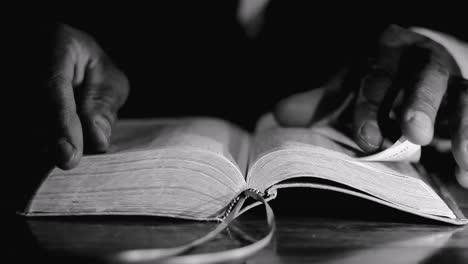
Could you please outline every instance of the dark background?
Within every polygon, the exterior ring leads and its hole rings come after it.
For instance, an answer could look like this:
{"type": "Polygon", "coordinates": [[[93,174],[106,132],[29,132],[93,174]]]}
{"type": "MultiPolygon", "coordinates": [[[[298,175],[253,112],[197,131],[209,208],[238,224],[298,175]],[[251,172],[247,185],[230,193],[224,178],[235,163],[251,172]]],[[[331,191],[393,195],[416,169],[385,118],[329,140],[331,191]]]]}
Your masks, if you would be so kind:
{"type": "MultiPolygon", "coordinates": [[[[270,110],[278,100],[290,94],[315,88],[347,61],[372,49],[376,37],[390,22],[405,26],[419,25],[443,31],[467,39],[466,20],[461,7],[426,4],[403,4],[388,1],[380,2],[375,6],[311,1],[284,1],[272,0],[266,11],[263,30],[254,40],[247,38],[236,18],[237,1],[223,0],[219,1],[159,1],[152,4],[128,3],[122,4],[110,3],[98,5],[79,2],[56,5],[48,11],[20,16],[17,21],[29,23],[29,33],[45,22],[55,21],[69,24],[92,35],[120,68],[127,74],[132,88],[128,102],[120,113],[122,117],[147,117],[201,115],[215,116],[230,120],[248,129],[252,129],[259,115],[270,110]]],[[[29,39],[36,47],[46,40],[39,33],[37,37],[29,39]]],[[[29,69],[40,68],[42,59],[38,59],[29,69]]]]}

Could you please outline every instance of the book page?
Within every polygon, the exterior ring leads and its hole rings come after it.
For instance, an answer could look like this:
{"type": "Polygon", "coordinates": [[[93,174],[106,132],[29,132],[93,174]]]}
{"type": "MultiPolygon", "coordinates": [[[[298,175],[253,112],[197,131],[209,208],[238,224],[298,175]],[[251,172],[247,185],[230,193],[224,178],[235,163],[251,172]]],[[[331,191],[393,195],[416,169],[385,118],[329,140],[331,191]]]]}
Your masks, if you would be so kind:
{"type": "MultiPolygon", "coordinates": [[[[348,136],[343,133],[343,132],[329,126],[320,125],[309,129],[313,131],[312,135],[304,139],[309,140],[311,144],[344,153],[355,158],[359,161],[388,161],[392,162],[397,161],[403,161],[418,162],[421,155],[421,146],[412,143],[404,137],[401,137],[397,142],[393,143],[389,141],[385,141],[381,151],[371,155],[364,153],[354,141],[348,136]]],[[[278,128],[280,127],[271,113],[267,113],[260,118],[257,124],[256,133],[260,133],[263,131],[273,128],[278,128]]],[[[289,135],[295,138],[303,137],[303,133],[301,129],[294,135],[289,135]]],[[[292,129],[290,133],[294,133],[292,129]]],[[[252,158],[255,158],[255,153],[252,158]]]]}
{"type": "Polygon", "coordinates": [[[256,134],[261,135],[255,138],[262,138],[265,140],[255,140],[255,146],[251,147],[250,165],[254,164],[257,159],[265,154],[277,148],[281,148],[288,146],[292,148],[304,146],[306,147],[315,146],[333,151],[332,153],[350,161],[363,165],[362,161],[372,161],[371,166],[373,168],[385,169],[389,167],[400,170],[405,174],[420,179],[419,174],[411,170],[405,169],[406,167],[395,161],[399,161],[418,162],[421,155],[421,147],[410,142],[403,137],[393,144],[388,141],[383,143],[383,150],[377,153],[369,155],[361,150],[354,140],[339,130],[329,126],[317,126],[306,128],[281,128],[274,118],[272,114],[268,113],[261,117],[257,123],[256,134]],[[270,135],[264,138],[264,134],[270,135]]]}
{"type": "Polygon", "coordinates": [[[192,219],[216,219],[239,193],[245,189],[246,183],[244,177],[247,164],[249,136],[246,132],[222,120],[203,118],[188,118],[176,120],[136,120],[120,121],[114,130],[110,153],[84,156],[77,168],[66,171],[56,168],[46,177],[31,201],[26,213],[28,215],[105,215],[110,214],[127,215],[150,215],[167,216],[192,219]]]}
{"type": "Polygon", "coordinates": [[[249,148],[250,136],[247,132],[234,125],[222,120],[211,118],[200,118],[163,119],[141,120],[122,120],[117,123],[112,136],[109,153],[114,153],[152,149],[185,147],[192,147],[207,150],[224,156],[232,162],[237,165],[244,175],[247,167],[247,161],[249,148]]]}
{"type": "Polygon", "coordinates": [[[253,143],[251,154],[251,163],[247,179],[249,187],[264,191],[273,185],[282,181],[302,177],[311,177],[333,181],[340,183],[396,205],[427,214],[432,214],[447,217],[454,217],[453,213],[413,166],[408,162],[371,162],[360,159],[365,155],[352,140],[342,133],[331,127],[291,128],[283,128],[269,124],[257,130],[253,143]]]}

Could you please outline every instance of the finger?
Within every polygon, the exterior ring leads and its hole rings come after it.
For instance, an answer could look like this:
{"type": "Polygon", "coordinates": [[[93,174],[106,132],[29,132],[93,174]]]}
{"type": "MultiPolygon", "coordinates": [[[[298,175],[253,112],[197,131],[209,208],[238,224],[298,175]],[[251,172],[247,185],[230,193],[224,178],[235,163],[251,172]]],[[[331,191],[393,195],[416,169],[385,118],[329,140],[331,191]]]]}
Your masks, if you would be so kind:
{"type": "Polygon", "coordinates": [[[324,95],[324,89],[320,88],[297,94],[291,96],[281,101],[276,105],[274,113],[276,119],[280,125],[285,126],[291,126],[295,127],[308,126],[311,122],[318,106],[320,102],[324,95]]]}
{"type": "Polygon", "coordinates": [[[411,31],[395,25],[391,25],[384,31],[379,40],[378,52],[371,71],[362,79],[360,90],[357,99],[354,113],[353,132],[355,140],[360,147],[365,151],[370,152],[376,151],[381,145],[383,141],[382,131],[386,131],[387,136],[394,137],[395,128],[394,128],[390,118],[390,114],[393,109],[394,103],[398,95],[398,87],[397,78],[403,70],[401,67],[401,58],[404,48],[413,43],[423,41],[423,37],[411,31]]]}
{"type": "Polygon", "coordinates": [[[76,107],[73,89],[74,73],[74,66],[75,62],[72,52],[67,48],[62,49],[57,49],[54,57],[53,66],[51,70],[51,74],[46,83],[48,94],[48,98],[50,101],[52,122],[55,129],[52,136],[52,141],[54,152],[55,161],[57,166],[63,169],[69,169],[75,167],[79,162],[82,155],[83,143],[81,123],[76,111],[76,107]]]}
{"type": "Polygon", "coordinates": [[[453,130],[452,137],[452,152],[461,172],[462,171],[466,172],[464,174],[460,172],[460,175],[466,175],[468,172],[468,80],[462,80],[455,83],[456,87],[452,86],[456,92],[458,99],[457,105],[452,123],[453,130]]]}
{"type": "Polygon", "coordinates": [[[392,84],[392,76],[387,72],[380,69],[374,69],[363,78],[361,82],[361,86],[357,97],[354,111],[353,126],[354,137],[357,144],[366,152],[372,152],[380,148],[383,141],[383,137],[378,122],[378,112],[384,98],[392,84]]]}
{"type": "MultiPolygon", "coordinates": [[[[426,54],[425,56],[429,57],[423,65],[421,70],[415,73],[416,79],[413,85],[409,86],[405,98],[405,102],[403,116],[401,123],[402,133],[411,141],[416,144],[425,145],[429,144],[432,140],[434,133],[434,126],[437,113],[443,98],[447,90],[448,80],[450,72],[448,67],[449,63],[449,55],[444,53],[444,49],[439,47],[428,49],[422,49],[426,54]]],[[[421,62],[421,57],[417,59],[421,62]]],[[[423,62],[426,59],[422,58],[423,62]]]]}
{"type": "Polygon", "coordinates": [[[396,89],[393,89],[394,81],[399,69],[401,56],[403,48],[411,42],[418,41],[420,37],[412,32],[396,25],[390,25],[383,33],[379,39],[378,44],[378,48],[375,60],[372,64],[370,69],[361,80],[361,84],[355,105],[353,123],[353,134],[356,142],[365,152],[373,152],[380,148],[383,141],[382,131],[390,131],[389,116],[391,110],[396,96],[396,89]]]}
{"type": "Polygon", "coordinates": [[[350,95],[346,89],[345,80],[348,70],[344,68],[333,75],[330,78],[323,86],[301,93],[293,95],[279,102],[276,106],[274,111],[274,115],[278,123],[283,126],[292,126],[301,127],[308,126],[314,123],[337,121],[339,115],[349,103],[350,95]]]}
{"type": "Polygon", "coordinates": [[[93,152],[105,152],[109,147],[112,129],[113,125],[117,118],[117,112],[123,104],[128,96],[129,84],[124,74],[113,66],[106,57],[101,57],[89,64],[86,70],[86,76],[84,84],[80,93],[79,113],[82,120],[86,145],[86,151],[93,152]]]}
{"type": "Polygon", "coordinates": [[[387,121],[389,112],[390,112],[395,95],[390,92],[396,75],[398,70],[399,62],[402,51],[402,47],[405,43],[401,40],[400,33],[403,29],[397,26],[393,26],[384,33],[379,42],[379,49],[377,57],[366,74],[362,79],[354,110],[353,125],[353,134],[356,142],[365,152],[373,152],[380,148],[383,141],[382,129],[384,129],[383,123],[387,121]]]}
{"type": "Polygon", "coordinates": [[[399,48],[404,46],[411,45],[417,42],[428,39],[422,35],[418,34],[413,31],[407,29],[394,24],[390,24],[384,31],[379,39],[379,43],[382,47],[393,48],[399,48]]]}

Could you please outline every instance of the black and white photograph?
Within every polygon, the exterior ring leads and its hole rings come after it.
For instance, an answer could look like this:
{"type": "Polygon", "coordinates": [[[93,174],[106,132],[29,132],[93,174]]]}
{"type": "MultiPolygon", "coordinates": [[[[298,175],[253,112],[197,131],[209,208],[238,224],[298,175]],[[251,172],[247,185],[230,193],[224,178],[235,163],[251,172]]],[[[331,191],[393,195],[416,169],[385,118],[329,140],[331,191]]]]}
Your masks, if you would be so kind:
{"type": "Polygon", "coordinates": [[[373,4],[282,0],[255,0],[179,1],[172,0],[151,2],[74,2],[22,4],[4,10],[7,15],[2,36],[4,65],[5,140],[2,198],[4,263],[361,263],[468,263],[468,13],[463,3],[445,3],[381,1],[373,4]]]}

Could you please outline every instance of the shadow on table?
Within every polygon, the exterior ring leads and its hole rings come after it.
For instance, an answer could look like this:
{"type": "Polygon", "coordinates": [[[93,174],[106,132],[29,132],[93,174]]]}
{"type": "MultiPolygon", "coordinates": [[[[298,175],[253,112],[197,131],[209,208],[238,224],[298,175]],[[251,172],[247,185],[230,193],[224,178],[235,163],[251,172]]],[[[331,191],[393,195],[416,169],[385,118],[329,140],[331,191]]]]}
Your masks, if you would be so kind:
{"type": "MultiPolygon", "coordinates": [[[[331,263],[435,263],[443,259],[458,261],[468,259],[464,252],[468,243],[468,230],[441,224],[414,216],[361,199],[342,194],[309,189],[289,191],[284,191],[271,203],[277,215],[277,231],[274,243],[247,261],[258,263],[289,263],[300,262],[331,263]],[[299,197],[304,201],[298,206],[291,202],[299,197]]],[[[82,263],[97,262],[101,256],[111,254],[122,250],[142,248],[160,248],[180,245],[199,237],[215,227],[216,223],[191,221],[152,217],[85,217],[34,218],[24,222],[39,255],[49,261],[82,263]]],[[[214,240],[196,249],[190,253],[215,252],[249,244],[251,239],[258,239],[267,232],[264,216],[263,208],[259,207],[244,215],[228,230],[222,233],[214,240]]]]}

